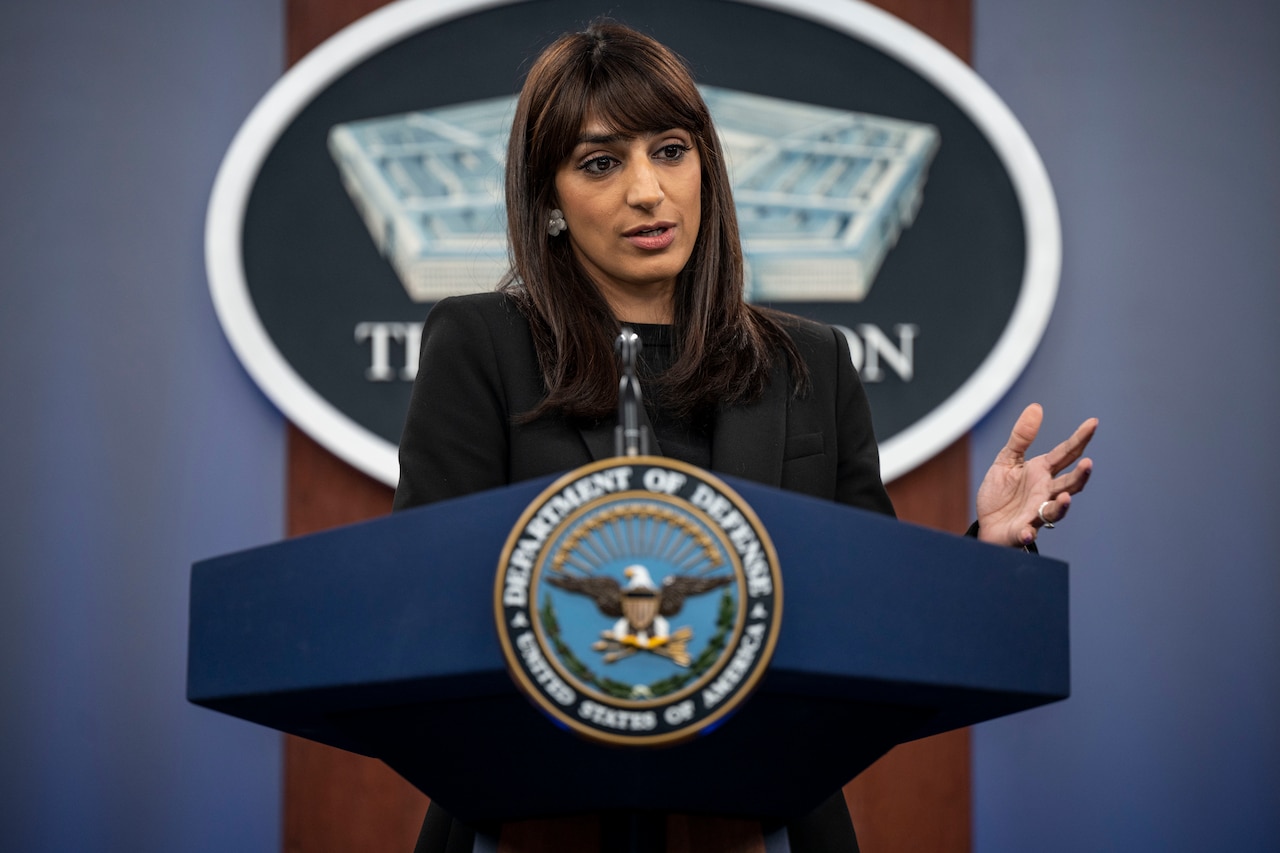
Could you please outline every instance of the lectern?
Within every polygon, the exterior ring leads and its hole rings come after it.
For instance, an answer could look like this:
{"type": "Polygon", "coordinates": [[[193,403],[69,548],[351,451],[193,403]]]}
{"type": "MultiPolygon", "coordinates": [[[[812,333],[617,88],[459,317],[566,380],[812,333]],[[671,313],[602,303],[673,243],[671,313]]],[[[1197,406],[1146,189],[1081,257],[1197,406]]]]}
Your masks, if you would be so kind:
{"type": "Polygon", "coordinates": [[[533,481],[198,563],[192,573],[188,695],[192,702],[277,729],[380,759],[464,821],[512,820],[600,811],[677,812],[780,820],[807,812],[897,744],[1065,698],[1069,692],[1067,568],[1062,562],[914,526],[865,512],[726,477],[767,528],[777,551],[785,592],[780,631],[770,667],[750,697],[712,730],[676,745],[643,749],[594,743],[554,723],[518,691],[506,669],[494,623],[494,575],[508,532],[525,508],[552,480],[533,481]]]}

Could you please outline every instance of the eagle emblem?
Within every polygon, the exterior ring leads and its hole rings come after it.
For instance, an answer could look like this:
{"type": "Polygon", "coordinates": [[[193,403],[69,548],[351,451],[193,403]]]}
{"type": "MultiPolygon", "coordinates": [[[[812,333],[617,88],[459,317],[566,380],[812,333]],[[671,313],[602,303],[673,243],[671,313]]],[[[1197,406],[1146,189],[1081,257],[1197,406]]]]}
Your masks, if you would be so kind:
{"type": "Polygon", "coordinates": [[[658,457],[636,456],[605,460],[571,471],[547,487],[525,510],[507,538],[494,587],[495,614],[503,652],[516,683],[547,714],[567,728],[599,742],[635,746],[675,743],[703,732],[737,708],[763,675],[778,637],[781,609],[780,574],[773,546],[751,508],[724,483],[692,465],[658,457]]]}
{"type": "Polygon", "coordinates": [[[733,576],[697,577],[685,575],[667,575],[660,586],[654,584],[649,571],[643,564],[633,564],[622,572],[628,581],[625,587],[612,577],[549,576],[547,582],[569,592],[590,596],[603,616],[617,619],[611,629],[604,630],[592,648],[603,653],[605,663],[613,663],[642,651],[662,655],[683,668],[689,665],[688,643],[693,637],[692,628],[685,626],[671,633],[668,619],[679,614],[687,598],[706,593],[731,583],[733,576]]]}

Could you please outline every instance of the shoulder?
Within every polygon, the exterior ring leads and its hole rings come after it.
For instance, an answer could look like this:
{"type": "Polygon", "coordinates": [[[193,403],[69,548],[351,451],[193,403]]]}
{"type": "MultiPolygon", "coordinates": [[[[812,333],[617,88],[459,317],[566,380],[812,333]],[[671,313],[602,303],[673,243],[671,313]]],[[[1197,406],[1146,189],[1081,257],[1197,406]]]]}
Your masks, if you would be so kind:
{"type": "Polygon", "coordinates": [[[788,313],[771,311],[770,315],[788,335],[800,356],[811,371],[832,370],[846,363],[851,364],[847,340],[842,332],[833,326],[788,313]]]}
{"type": "Polygon", "coordinates": [[[504,349],[530,337],[529,326],[515,299],[501,292],[487,292],[446,298],[436,303],[428,313],[423,333],[423,348],[463,346],[470,348],[485,344],[496,349],[504,349]]]}
{"type": "Polygon", "coordinates": [[[461,323],[504,323],[523,322],[524,318],[515,299],[505,293],[493,291],[449,297],[435,303],[428,315],[428,323],[439,323],[443,321],[461,323]]]}
{"type": "Polygon", "coordinates": [[[813,348],[831,347],[838,332],[833,326],[795,315],[779,312],[775,314],[784,329],[798,346],[807,346],[813,348]]]}
{"type": "Polygon", "coordinates": [[[520,388],[520,399],[511,401],[515,411],[523,411],[536,405],[525,399],[525,391],[541,393],[542,385],[531,328],[515,297],[500,292],[487,292],[443,299],[434,305],[427,317],[422,334],[419,372],[436,376],[447,375],[447,382],[469,374],[473,383],[479,377],[505,395],[516,394],[520,388]]]}

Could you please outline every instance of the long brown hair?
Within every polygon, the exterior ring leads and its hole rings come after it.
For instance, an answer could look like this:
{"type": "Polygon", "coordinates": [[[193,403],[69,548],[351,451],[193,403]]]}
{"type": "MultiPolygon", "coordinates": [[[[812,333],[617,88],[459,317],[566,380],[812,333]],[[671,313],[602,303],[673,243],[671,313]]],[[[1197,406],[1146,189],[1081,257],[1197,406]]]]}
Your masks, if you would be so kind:
{"type": "Polygon", "coordinates": [[[620,326],[600,291],[576,260],[567,239],[548,237],[547,220],[554,203],[555,171],[574,148],[586,117],[591,114],[617,132],[642,134],[680,127],[692,134],[701,162],[701,217],[699,235],[689,261],[677,278],[673,304],[675,363],[658,380],[659,401],[668,410],[682,415],[722,404],[746,403],[762,394],[778,351],[785,353],[797,391],[807,386],[807,372],[777,314],[744,303],[744,265],[735,210],[721,146],[705,103],[683,61],[656,40],[615,22],[597,22],[583,32],[563,35],[541,54],[530,70],[518,100],[509,145],[506,174],[506,199],[512,267],[502,288],[516,297],[531,324],[540,369],[549,394],[528,419],[554,411],[572,416],[603,417],[617,407],[618,369],[612,346],[620,326]]]}

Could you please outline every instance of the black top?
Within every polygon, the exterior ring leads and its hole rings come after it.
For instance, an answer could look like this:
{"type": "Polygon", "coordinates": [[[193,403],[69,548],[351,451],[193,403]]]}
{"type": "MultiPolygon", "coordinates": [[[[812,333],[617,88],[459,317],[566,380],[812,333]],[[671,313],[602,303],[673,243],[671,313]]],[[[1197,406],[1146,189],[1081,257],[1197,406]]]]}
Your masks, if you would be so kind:
{"type": "Polygon", "coordinates": [[[678,460],[706,469],[711,468],[713,413],[700,412],[680,418],[664,408],[659,377],[676,362],[671,327],[667,325],[627,323],[640,338],[642,346],[638,362],[638,370],[643,400],[652,431],[651,440],[653,453],[678,460]]]}

